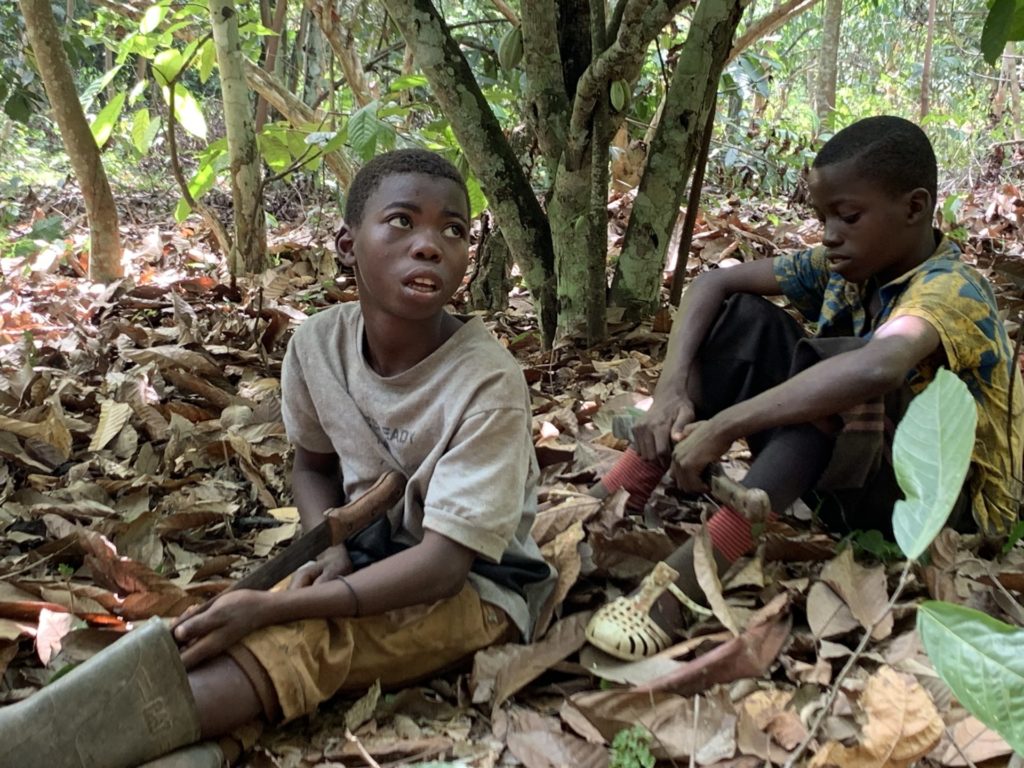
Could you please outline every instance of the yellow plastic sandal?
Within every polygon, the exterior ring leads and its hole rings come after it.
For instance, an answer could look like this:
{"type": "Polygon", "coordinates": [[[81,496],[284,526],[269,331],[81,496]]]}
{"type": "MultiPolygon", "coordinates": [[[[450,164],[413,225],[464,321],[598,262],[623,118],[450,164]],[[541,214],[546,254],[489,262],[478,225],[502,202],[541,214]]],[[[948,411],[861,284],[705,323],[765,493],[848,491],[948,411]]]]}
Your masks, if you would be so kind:
{"type": "Polygon", "coordinates": [[[585,634],[588,641],[597,648],[617,658],[629,661],[648,657],[668,648],[672,643],[672,639],[650,616],[651,608],[667,589],[689,609],[704,613],[709,613],[706,609],[696,605],[674,583],[679,573],[663,562],[659,562],[644,579],[636,593],[620,597],[600,608],[589,621],[585,634]]]}

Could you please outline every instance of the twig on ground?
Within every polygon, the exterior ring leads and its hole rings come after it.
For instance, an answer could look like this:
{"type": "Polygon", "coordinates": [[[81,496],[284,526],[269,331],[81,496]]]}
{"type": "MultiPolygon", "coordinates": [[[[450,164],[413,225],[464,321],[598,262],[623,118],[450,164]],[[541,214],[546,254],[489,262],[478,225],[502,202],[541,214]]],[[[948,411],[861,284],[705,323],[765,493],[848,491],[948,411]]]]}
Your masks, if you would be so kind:
{"type": "MultiPolygon", "coordinates": [[[[699,693],[694,696],[693,732],[692,743],[696,744],[696,737],[699,720],[700,704],[701,698],[699,693]]],[[[694,748],[689,756],[689,768],[695,768],[695,754],[697,750],[694,748]]]]}
{"type": "Polygon", "coordinates": [[[786,761],[783,768],[792,768],[803,755],[821,727],[836,699],[843,681],[863,653],[871,639],[872,634],[877,625],[892,611],[906,585],[913,562],[907,559],[898,583],[884,611],[866,630],[860,642],[849,658],[847,662],[837,676],[822,707],[804,739],[793,754],[786,761]]]}
{"type": "Polygon", "coordinates": [[[976,764],[970,760],[970,758],[966,755],[957,742],[948,725],[945,729],[945,734],[949,737],[950,741],[968,768],[977,768],[976,764]]]}
{"type": "Polygon", "coordinates": [[[346,728],[345,737],[348,741],[354,744],[360,755],[370,768],[381,768],[380,764],[373,758],[361,743],[357,737],[352,733],[350,729],[346,728]]]}

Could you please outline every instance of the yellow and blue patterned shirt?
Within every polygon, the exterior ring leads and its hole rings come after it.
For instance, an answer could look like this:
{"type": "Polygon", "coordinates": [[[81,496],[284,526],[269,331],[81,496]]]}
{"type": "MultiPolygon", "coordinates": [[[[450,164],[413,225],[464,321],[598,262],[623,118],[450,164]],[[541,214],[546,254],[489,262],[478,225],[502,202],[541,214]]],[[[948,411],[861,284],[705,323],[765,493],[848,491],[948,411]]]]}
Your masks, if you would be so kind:
{"type": "MultiPolygon", "coordinates": [[[[869,338],[874,329],[890,319],[906,315],[925,319],[939,334],[948,367],[962,379],[976,400],[978,417],[969,487],[974,515],[981,531],[990,534],[1006,534],[1018,518],[1020,464],[1024,442],[1024,390],[1011,345],[998,314],[994,295],[986,278],[960,260],[960,249],[944,237],[929,260],[879,288],[880,312],[872,319],[865,306],[865,287],[847,281],[829,268],[824,247],[777,256],[773,262],[774,274],[786,298],[810,323],[815,323],[817,336],[857,336],[869,338]],[[1013,419],[1008,419],[1013,381],[1013,419]],[[1012,440],[1007,433],[1012,420],[1012,440]]],[[[909,372],[906,381],[916,394],[934,378],[935,362],[927,359],[909,372]]]]}

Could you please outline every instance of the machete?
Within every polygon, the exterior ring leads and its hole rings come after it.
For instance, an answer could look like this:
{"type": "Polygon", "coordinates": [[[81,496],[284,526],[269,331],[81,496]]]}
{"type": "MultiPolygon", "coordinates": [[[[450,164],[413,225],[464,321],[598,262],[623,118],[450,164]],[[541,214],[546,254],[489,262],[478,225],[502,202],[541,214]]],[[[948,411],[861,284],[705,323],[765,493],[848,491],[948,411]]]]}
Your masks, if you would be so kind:
{"type": "Polygon", "coordinates": [[[343,506],[329,509],[324,512],[324,520],[292,543],[274,557],[197,608],[184,614],[178,621],[194,616],[206,610],[223,594],[241,589],[268,590],[328,548],[343,542],[387,513],[404,494],[406,480],[400,473],[392,471],[383,475],[360,497],[343,506]]]}

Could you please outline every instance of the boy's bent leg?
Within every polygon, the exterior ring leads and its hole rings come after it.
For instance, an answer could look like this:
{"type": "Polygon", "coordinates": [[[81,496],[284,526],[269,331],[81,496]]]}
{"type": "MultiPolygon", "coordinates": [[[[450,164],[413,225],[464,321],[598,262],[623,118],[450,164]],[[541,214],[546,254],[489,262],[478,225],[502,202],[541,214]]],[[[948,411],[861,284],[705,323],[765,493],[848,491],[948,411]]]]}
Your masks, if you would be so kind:
{"type": "MultiPolygon", "coordinates": [[[[746,294],[735,294],[726,300],[700,348],[693,366],[697,375],[690,377],[690,396],[697,410],[697,419],[706,419],[730,406],[759,394],[786,379],[790,374],[792,356],[803,334],[796,321],[783,310],[762,297],[746,294]]],[[[669,460],[646,461],[630,448],[599,482],[590,489],[590,494],[602,499],[622,487],[630,493],[628,507],[641,510],[669,467],[669,460]]],[[[755,451],[765,442],[769,435],[755,435],[748,439],[755,451]]]]}
{"type": "Polygon", "coordinates": [[[427,678],[465,659],[478,649],[513,638],[515,631],[504,611],[481,601],[475,590],[467,584],[458,595],[430,605],[414,606],[364,618],[302,621],[262,629],[244,639],[241,645],[250,652],[272,683],[280,711],[280,717],[285,722],[310,713],[338,692],[363,690],[379,679],[384,687],[392,687],[427,678]]]}
{"type": "Polygon", "coordinates": [[[130,768],[197,740],[200,735],[199,717],[175,641],[161,620],[153,620],[126,635],[77,668],[23,702],[0,709],[0,765],[24,768],[52,768],[59,765],[71,768],[130,768]]]}

